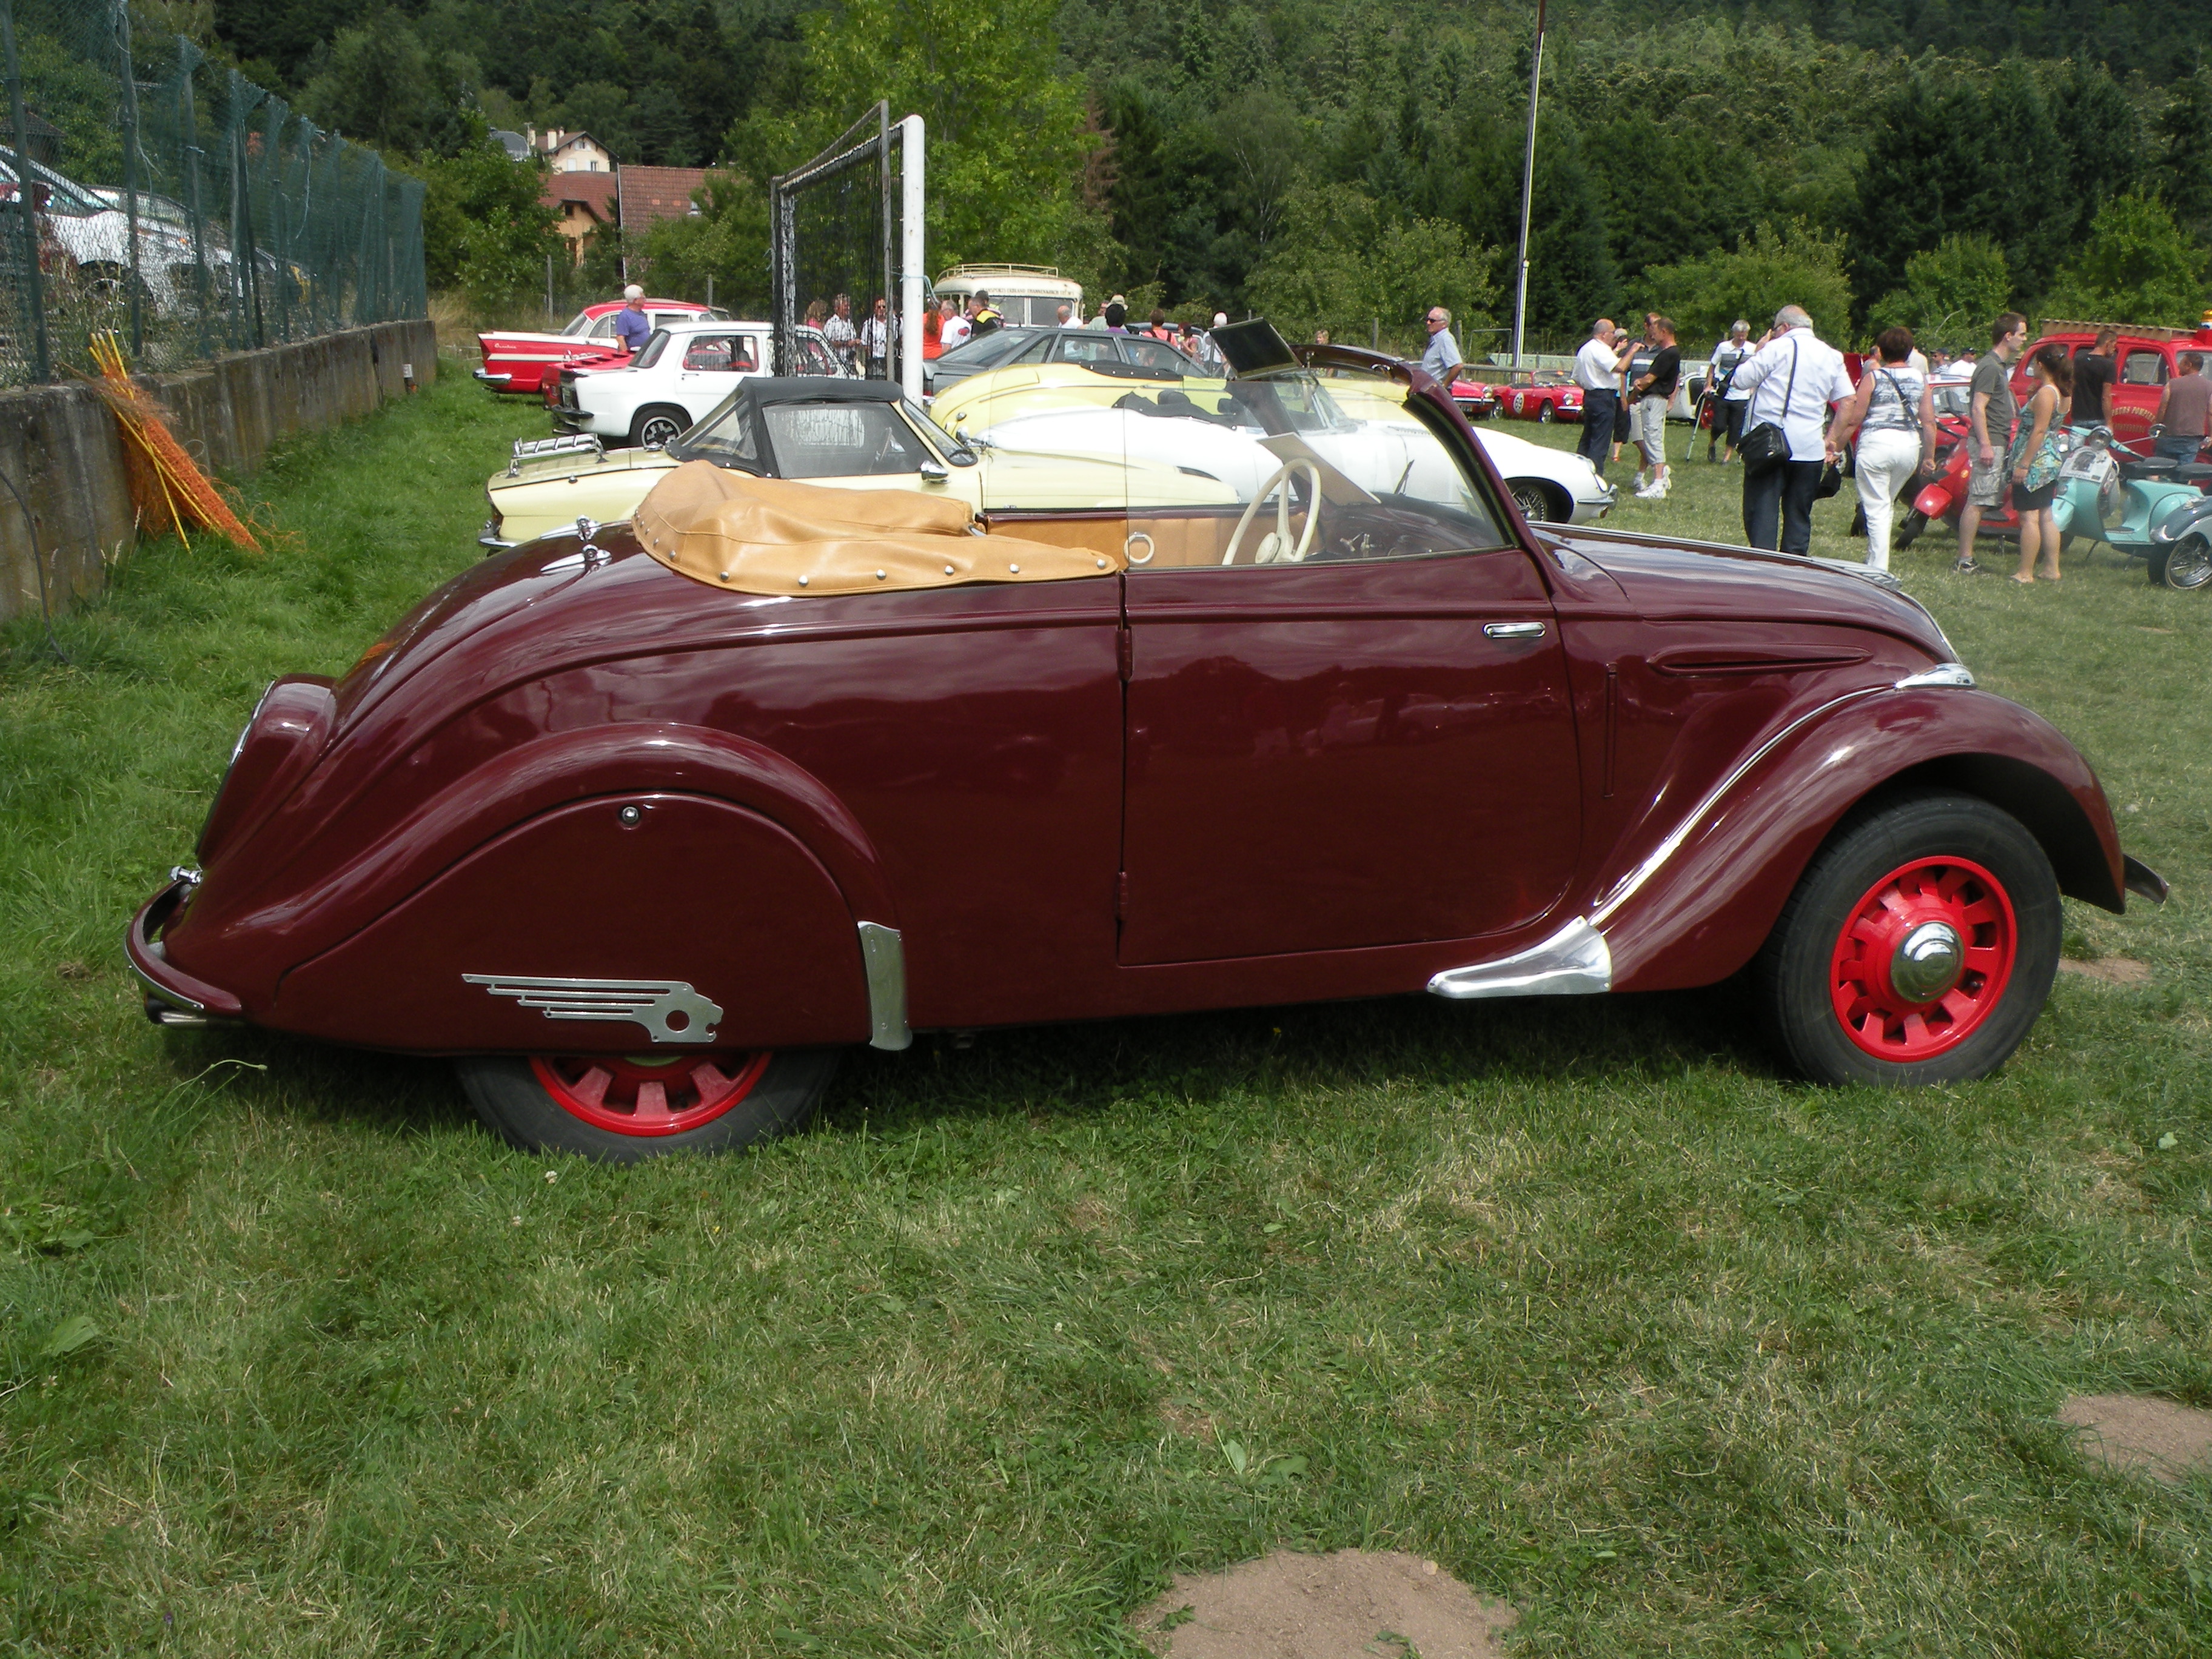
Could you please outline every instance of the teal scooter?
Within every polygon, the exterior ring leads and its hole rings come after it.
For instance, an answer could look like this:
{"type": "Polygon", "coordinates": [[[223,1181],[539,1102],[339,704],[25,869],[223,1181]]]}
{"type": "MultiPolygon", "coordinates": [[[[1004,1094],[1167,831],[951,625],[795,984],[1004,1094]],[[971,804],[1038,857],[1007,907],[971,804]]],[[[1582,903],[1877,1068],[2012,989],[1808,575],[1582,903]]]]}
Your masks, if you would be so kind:
{"type": "Polygon", "coordinates": [[[2212,498],[2199,487],[2212,481],[2212,464],[2142,457],[2115,447],[2110,428],[2100,426],[2072,450],[2061,465],[2061,487],[2053,502],[2054,517],[2063,536],[2104,543],[2128,556],[2145,560],[2151,584],[2194,591],[2212,586],[2212,498]]]}

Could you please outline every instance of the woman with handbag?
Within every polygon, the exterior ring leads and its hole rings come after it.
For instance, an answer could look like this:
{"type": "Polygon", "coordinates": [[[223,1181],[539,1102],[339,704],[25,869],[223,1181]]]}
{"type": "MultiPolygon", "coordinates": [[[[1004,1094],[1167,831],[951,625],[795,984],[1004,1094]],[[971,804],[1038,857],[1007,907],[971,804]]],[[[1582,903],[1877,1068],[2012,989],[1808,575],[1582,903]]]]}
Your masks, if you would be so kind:
{"type": "Polygon", "coordinates": [[[1876,361],[1864,364],[1857,389],[1831,428],[1827,447],[1832,463],[1848,453],[1854,433],[1858,437],[1854,471],[1867,526],[1866,564],[1876,569],[1888,569],[1892,528],[1899,492],[1918,473],[1932,468],[1936,428],[1927,376],[1910,365],[1915,344],[1910,330],[1893,326],[1876,337],[1876,361]]]}
{"type": "Polygon", "coordinates": [[[2012,502],[2019,516],[2021,561],[2012,581],[2031,586],[2039,575],[2052,583],[2060,580],[2061,540],[2053,508],[2063,455],[2064,410],[2072,391],[2073,374],[2065,347],[2055,342],[2042,346],[2030,360],[2036,386],[2021,418],[2008,460],[2012,502]]]}

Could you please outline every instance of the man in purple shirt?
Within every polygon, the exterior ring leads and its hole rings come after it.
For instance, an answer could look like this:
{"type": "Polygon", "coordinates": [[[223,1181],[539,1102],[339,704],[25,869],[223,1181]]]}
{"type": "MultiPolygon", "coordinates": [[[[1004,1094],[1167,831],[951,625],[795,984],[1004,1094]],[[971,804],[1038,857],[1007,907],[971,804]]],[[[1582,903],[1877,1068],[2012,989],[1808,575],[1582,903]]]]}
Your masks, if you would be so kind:
{"type": "Polygon", "coordinates": [[[617,314],[614,325],[616,333],[626,349],[634,356],[642,348],[653,331],[653,325],[643,308],[644,290],[633,283],[624,289],[625,307],[617,314]]]}

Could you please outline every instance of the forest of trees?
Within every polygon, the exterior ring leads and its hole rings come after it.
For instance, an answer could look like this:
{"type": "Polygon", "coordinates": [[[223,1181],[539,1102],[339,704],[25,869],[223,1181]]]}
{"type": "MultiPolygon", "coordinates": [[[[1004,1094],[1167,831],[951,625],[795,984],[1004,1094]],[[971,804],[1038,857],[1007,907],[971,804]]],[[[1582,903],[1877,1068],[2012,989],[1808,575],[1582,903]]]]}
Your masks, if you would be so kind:
{"type": "MultiPolygon", "coordinates": [[[[1220,307],[1401,336],[1437,296],[1488,326],[1509,307],[1533,4],[1440,0],[1414,14],[1371,0],[1257,0],[1213,7],[1118,0],[213,0],[211,45],[319,121],[406,159],[430,179],[433,283],[463,286],[483,306],[528,289],[545,234],[526,180],[490,165],[487,126],[555,125],[590,130],[623,161],[718,167],[700,216],[659,228],[646,246],[659,288],[704,286],[749,306],[765,299],[763,179],[810,154],[880,95],[930,123],[932,268],[970,258],[1040,261],[1186,314],[1220,307]]],[[[1851,336],[1893,319],[1966,339],[1998,307],[2182,322],[2212,301],[2212,73],[2194,46],[2202,0],[1553,0],[1533,210],[1530,328],[1570,334],[1600,310],[1661,305],[1699,332],[1796,297],[1851,336]]]]}

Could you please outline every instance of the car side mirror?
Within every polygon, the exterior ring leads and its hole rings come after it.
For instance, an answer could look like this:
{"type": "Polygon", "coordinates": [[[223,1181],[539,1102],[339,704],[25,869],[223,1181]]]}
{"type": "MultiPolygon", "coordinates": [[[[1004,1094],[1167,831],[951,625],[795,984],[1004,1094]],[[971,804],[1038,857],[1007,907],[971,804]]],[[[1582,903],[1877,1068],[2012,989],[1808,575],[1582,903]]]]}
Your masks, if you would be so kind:
{"type": "Polygon", "coordinates": [[[918,469],[921,480],[927,483],[942,483],[948,478],[949,473],[946,467],[933,459],[924,459],[918,469]]]}

